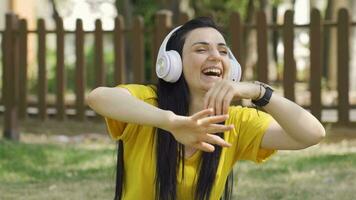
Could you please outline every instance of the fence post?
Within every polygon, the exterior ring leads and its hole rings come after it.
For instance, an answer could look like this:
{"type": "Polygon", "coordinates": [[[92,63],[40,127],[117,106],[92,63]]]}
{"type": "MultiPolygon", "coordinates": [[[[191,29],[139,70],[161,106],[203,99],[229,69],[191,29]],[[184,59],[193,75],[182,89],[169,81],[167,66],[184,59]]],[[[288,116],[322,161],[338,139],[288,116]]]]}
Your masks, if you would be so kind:
{"type": "Polygon", "coordinates": [[[114,69],[114,75],[115,85],[119,84],[126,83],[126,68],[125,55],[124,34],[124,21],[122,16],[118,15],[115,19],[114,36],[114,49],[115,57],[114,64],[115,62],[114,69]]]}
{"type": "Polygon", "coordinates": [[[267,44],[268,46],[267,39],[267,23],[265,11],[261,10],[257,12],[257,50],[258,54],[257,67],[257,79],[262,82],[267,83],[268,83],[268,53],[267,44]]]}
{"type": "Polygon", "coordinates": [[[311,95],[311,113],[319,120],[321,120],[321,111],[322,107],[321,100],[321,87],[322,65],[322,29],[321,16],[319,10],[313,8],[311,12],[310,33],[310,86],[309,84],[311,95]]]}
{"type": "Polygon", "coordinates": [[[172,26],[172,12],[168,10],[161,10],[156,13],[155,18],[155,25],[153,41],[154,40],[152,47],[153,45],[153,51],[152,49],[153,55],[153,60],[152,58],[153,63],[151,71],[151,83],[157,83],[158,79],[156,73],[156,69],[155,69],[158,52],[160,46],[163,41],[164,37],[168,34],[169,31],[172,26]]]}
{"type": "Polygon", "coordinates": [[[95,58],[94,56],[95,62],[95,79],[96,77],[95,87],[104,86],[105,84],[105,72],[103,54],[103,36],[102,23],[100,19],[97,19],[95,22],[95,58]]]}
{"type": "Polygon", "coordinates": [[[3,50],[4,54],[3,83],[3,95],[5,108],[4,119],[4,137],[8,139],[15,140],[19,140],[20,134],[18,130],[18,113],[17,109],[18,91],[18,54],[16,33],[18,20],[16,16],[12,13],[8,13],[6,16],[6,26],[4,34],[4,39],[3,50]]]}
{"type": "Polygon", "coordinates": [[[85,85],[86,81],[85,76],[84,55],[84,36],[83,23],[81,19],[77,19],[76,24],[76,29],[75,33],[76,37],[76,73],[75,71],[76,77],[75,75],[76,82],[75,86],[76,106],[76,118],[79,120],[84,121],[85,119],[85,104],[84,100],[85,92],[85,85]]]}
{"type": "Polygon", "coordinates": [[[349,17],[347,9],[343,8],[338,11],[337,32],[337,62],[338,66],[337,77],[338,102],[338,122],[343,125],[349,123],[349,107],[350,109],[349,100],[349,17]]]}
{"type": "Polygon", "coordinates": [[[63,22],[62,18],[57,18],[56,21],[56,44],[57,48],[56,57],[56,66],[57,64],[56,71],[56,90],[57,88],[56,95],[56,101],[57,119],[59,120],[63,120],[66,118],[65,97],[65,77],[64,56],[64,44],[65,46],[64,37],[64,33],[63,22]]]}
{"type": "Polygon", "coordinates": [[[236,58],[240,64],[242,69],[242,72],[241,79],[243,79],[244,67],[245,61],[244,63],[245,56],[244,58],[243,38],[243,28],[240,15],[238,12],[233,12],[230,17],[229,32],[230,30],[231,36],[231,50],[236,58]]]}
{"type": "Polygon", "coordinates": [[[134,18],[133,25],[133,32],[132,30],[133,36],[133,48],[134,52],[132,52],[132,55],[134,55],[134,59],[132,60],[133,66],[133,72],[134,82],[137,83],[143,84],[145,81],[145,65],[144,44],[144,25],[142,16],[138,16],[134,18]]]}
{"type": "Polygon", "coordinates": [[[38,104],[39,118],[44,121],[47,117],[47,103],[46,99],[47,89],[47,81],[46,60],[46,36],[45,23],[44,19],[40,19],[37,21],[38,33],[38,85],[38,104]]]}
{"type": "Polygon", "coordinates": [[[283,36],[284,50],[284,59],[283,80],[283,86],[284,96],[292,101],[295,101],[295,91],[296,71],[296,67],[294,57],[294,33],[293,24],[294,12],[291,10],[289,10],[285,12],[284,17],[283,36]]]}
{"type": "Polygon", "coordinates": [[[19,29],[19,53],[20,57],[19,62],[19,119],[26,119],[27,117],[27,63],[27,53],[28,48],[27,44],[28,40],[27,31],[27,22],[24,18],[20,20],[19,29]]]}

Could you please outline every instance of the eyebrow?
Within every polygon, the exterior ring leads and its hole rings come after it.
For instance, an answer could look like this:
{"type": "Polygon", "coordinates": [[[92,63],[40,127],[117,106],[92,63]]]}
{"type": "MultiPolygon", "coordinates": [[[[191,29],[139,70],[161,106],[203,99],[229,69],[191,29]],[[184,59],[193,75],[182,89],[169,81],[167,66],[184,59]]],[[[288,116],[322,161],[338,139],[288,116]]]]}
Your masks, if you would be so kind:
{"type": "MultiPolygon", "coordinates": [[[[198,44],[203,45],[211,45],[207,42],[199,41],[201,42],[196,42],[192,44],[192,46],[196,45],[200,45],[198,44]]],[[[218,46],[223,46],[227,47],[228,46],[224,43],[218,43],[218,46]]]]}

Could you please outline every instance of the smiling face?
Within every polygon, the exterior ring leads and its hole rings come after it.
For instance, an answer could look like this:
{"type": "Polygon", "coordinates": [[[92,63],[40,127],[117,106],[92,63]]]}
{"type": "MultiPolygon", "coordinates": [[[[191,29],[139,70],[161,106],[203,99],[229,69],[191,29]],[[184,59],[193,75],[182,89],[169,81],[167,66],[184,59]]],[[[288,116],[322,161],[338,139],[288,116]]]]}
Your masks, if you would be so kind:
{"type": "Polygon", "coordinates": [[[213,28],[207,27],[202,28],[198,28],[193,30],[187,34],[183,48],[182,54],[183,66],[183,73],[191,93],[198,92],[206,92],[213,86],[215,82],[223,80],[228,78],[230,67],[230,61],[228,55],[228,49],[224,38],[220,32],[213,28]]]}

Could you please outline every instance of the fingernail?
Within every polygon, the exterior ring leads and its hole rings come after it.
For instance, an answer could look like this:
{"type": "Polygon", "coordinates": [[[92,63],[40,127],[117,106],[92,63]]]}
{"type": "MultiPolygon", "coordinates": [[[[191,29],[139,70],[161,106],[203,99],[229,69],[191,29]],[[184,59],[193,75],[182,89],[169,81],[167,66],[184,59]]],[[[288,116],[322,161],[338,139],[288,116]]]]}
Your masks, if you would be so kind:
{"type": "Polygon", "coordinates": [[[226,143],[227,148],[228,147],[229,147],[233,146],[229,143],[226,143]]]}

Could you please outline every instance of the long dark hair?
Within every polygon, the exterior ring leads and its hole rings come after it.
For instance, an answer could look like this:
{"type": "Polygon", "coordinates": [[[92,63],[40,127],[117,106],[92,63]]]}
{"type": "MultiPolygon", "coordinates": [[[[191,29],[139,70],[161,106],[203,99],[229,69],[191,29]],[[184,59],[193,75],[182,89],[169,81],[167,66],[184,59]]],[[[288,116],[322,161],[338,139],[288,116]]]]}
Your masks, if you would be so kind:
{"type": "MultiPolygon", "coordinates": [[[[184,178],[184,146],[176,141],[171,133],[161,129],[157,129],[157,156],[156,179],[156,200],[176,200],[176,194],[177,172],[182,161],[182,175],[184,178]]],[[[179,115],[187,116],[189,109],[189,101],[190,93],[185,78],[182,74],[177,82],[171,83],[159,79],[157,88],[158,90],[158,107],[165,110],[170,110],[179,115]]],[[[214,182],[221,154],[222,148],[215,145],[215,151],[212,153],[203,152],[200,164],[199,174],[195,194],[195,199],[200,200],[204,200],[209,199],[214,182]]],[[[212,19],[205,17],[201,17],[189,21],[185,24],[173,34],[167,44],[167,50],[175,50],[182,56],[182,51],[185,40],[188,33],[196,28],[209,27],[213,28],[221,32],[212,19]]],[[[224,199],[231,199],[232,189],[232,172],[229,176],[225,185],[224,199]]],[[[217,135],[223,138],[223,133],[218,133],[217,135]]]]}
{"type": "MultiPolygon", "coordinates": [[[[157,144],[156,148],[157,152],[157,158],[155,194],[156,200],[177,200],[176,190],[177,176],[177,169],[182,161],[182,175],[184,178],[184,156],[185,150],[184,146],[176,141],[171,133],[157,127],[157,144]]],[[[176,115],[188,116],[190,93],[186,81],[182,74],[176,83],[169,83],[159,78],[157,88],[158,100],[158,107],[165,110],[172,110],[176,115]]],[[[200,200],[208,200],[214,183],[222,149],[220,146],[215,145],[215,151],[212,153],[203,152],[200,164],[199,173],[195,195],[195,199],[200,200]]],[[[185,24],[173,34],[167,44],[167,50],[176,50],[182,57],[182,51],[186,36],[189,32],[197,28],[206,27],[211,27],[221,32],[212,19],[205,17],[200,17],[189,21],[185,24]]],[[[123,152],[124,150],[122,141],[119,141],[118,146],[116,182],[116,188],[114,200],[120,200],[122,195],[124,174],[123,152]]],[[[233,175],[233,171],[229,175],[225,184],[225,189],[223,199],[228,200],[232,198],[233,175]]],[[[224,139],[223,133],[218,133],[217,135],[224,139]]]]}

